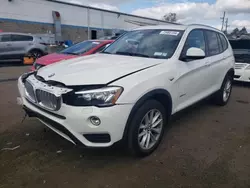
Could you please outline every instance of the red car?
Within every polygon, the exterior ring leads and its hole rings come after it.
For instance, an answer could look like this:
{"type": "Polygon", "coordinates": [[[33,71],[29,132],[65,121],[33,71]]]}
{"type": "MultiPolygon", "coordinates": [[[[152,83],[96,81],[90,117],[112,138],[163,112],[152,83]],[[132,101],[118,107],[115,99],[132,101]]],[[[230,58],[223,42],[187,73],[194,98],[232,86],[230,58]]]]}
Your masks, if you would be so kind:
{"type": "Polygon", "coordinates": [[[33,65],[31,69],[33,71],[47,65],[58,62],[58,61],[70,59],[79,56],[83,56],[93,54],[101,51],[111,43],[115,40],[88,40],[76,44],[59,52],[50,54],[37,59],[33,65]]]}

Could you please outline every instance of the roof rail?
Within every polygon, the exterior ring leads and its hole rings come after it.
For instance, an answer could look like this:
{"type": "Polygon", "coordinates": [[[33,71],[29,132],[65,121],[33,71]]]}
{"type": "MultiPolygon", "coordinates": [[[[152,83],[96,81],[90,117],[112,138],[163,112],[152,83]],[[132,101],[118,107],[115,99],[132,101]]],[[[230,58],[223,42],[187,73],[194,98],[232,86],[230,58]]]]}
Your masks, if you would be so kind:
{"type": "Polygon", "coordinates": [[[217,30],[221,31],[220,30],[214,27],[208,25],[202,24],[190,24],[187,26],[200,26],[207,27],[217,30]]]}

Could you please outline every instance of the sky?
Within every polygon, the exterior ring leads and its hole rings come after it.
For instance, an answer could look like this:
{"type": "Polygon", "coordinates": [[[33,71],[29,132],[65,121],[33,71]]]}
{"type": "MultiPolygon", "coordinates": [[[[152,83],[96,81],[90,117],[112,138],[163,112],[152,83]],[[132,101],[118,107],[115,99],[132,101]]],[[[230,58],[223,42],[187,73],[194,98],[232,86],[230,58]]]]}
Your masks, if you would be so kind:
{"type": "Polygon", "coordinates": [[[226,16],[229,21],[229,31],[237,27],[241,28],[245,26],[250,33],[250,0],[62,0],[68,2],[80,4],[87,5],[110,10],[119,11],[131,14],[143,16],[152,18],[161,19],[165,14],[172,13],[177,13],[177,18],[179,23],[186,24],[197,23],[210,25],[219,29],[221,29],[221,18],[223,14],[223,11],[226,11],[226,16]]]}

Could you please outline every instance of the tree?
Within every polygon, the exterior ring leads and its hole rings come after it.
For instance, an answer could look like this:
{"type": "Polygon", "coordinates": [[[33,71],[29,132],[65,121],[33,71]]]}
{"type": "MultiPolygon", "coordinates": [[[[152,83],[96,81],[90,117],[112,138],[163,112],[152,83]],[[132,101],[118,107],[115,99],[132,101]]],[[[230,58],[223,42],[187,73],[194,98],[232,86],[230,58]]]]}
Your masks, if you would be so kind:
{"type": "Polygon", "coordinates": [[[163,20],[165,21],[174,23],[177,22],[177,14],[175,13],[168,13],[170,14],[166,14],[163,16],[163,20]]]}

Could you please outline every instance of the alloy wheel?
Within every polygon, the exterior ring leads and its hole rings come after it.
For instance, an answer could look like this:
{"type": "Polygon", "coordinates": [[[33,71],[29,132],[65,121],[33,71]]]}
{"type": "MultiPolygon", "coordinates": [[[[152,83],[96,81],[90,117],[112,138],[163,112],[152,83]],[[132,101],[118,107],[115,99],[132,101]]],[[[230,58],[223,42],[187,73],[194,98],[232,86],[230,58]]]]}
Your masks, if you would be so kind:
{"type": "Polygon", "coordinates": [[[156,109],[151,109],[153,110],[148,111],[141,121],[138,132],[138,141],[140,148],[144,150],[148,150],[152,148],[157,142],[159,139],[163,129],[163,119],[162,115],[160,111],[156,109]]]}
{"type": "Polygon", "coordinates": [[[223,101],[226,102],[229,98],[231,93],[232,85],[232,81],[229,79],[228,79],[224,87],[223,94],[223,101]]]}

